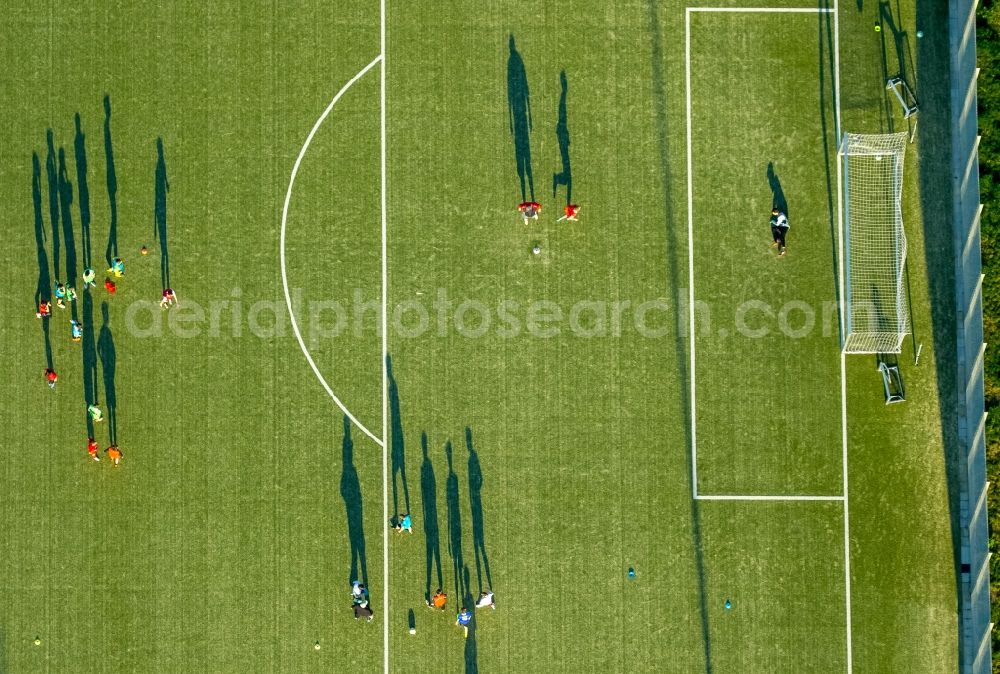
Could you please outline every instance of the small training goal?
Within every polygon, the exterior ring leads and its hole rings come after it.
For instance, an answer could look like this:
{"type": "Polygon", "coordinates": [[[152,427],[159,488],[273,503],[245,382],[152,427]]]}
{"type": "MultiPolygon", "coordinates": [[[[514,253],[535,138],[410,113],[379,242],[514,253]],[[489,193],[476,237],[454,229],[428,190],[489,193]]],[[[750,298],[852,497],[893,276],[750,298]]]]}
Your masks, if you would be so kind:
{"type": "Polygon", "coordinates": [[[907,144],[907,132],[889,134],[844,134],[839,151],[844,191],[845,249],[842,281],[845,294],[843,349],[845,353],[900,353],[904,336],[911,331],[904,282],[904,272],[907,249],[901,206],[904,156],[907,144]]]}

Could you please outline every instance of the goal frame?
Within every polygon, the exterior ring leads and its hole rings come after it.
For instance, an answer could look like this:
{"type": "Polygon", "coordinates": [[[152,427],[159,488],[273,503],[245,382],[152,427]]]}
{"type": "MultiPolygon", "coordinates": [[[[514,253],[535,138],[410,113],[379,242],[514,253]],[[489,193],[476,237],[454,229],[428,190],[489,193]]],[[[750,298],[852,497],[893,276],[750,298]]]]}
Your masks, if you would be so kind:
{"type": "Polygon", "coordinates": [[[903,163],[907,141],[907,132],[888,134],[843,134],[838,151],[842,174],[843,222],[844,251],[842,287],[844,291],[842,349],[847,354],[859,354],[900,353],[905,336],[910,333],[910,321],[905,288],[905,272],[907,244],[902,217],[902,187],[903,163]],[[863,325],[856,324],[852,248],[852,211],[850,158],[869,156],[876,161],[888,160],[894,162],[891,172],[891,204],[886,204],[891,211],[892,222],[877,223],[888,231],[896,254],[883,261],[890,267],[886,279],[892,278],[885,286],[891,286],[891,302],[894,309],[891,316],[885,316],[878,308],[878,287],[872,285],[873,299],[868,305],[859,305],[859,310],[867,307],[870,319],[863,325]],[[885,328],[881,325],[883,317],[888,324],[885,328]]]}

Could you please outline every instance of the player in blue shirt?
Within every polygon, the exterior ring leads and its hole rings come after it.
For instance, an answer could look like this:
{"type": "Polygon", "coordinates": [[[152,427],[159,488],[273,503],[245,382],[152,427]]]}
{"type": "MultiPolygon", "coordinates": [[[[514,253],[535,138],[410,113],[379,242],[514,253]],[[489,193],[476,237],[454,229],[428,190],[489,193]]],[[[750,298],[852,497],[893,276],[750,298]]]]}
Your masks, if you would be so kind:
{"type": "Polygon", "coordinates": [[[466,638],[468,635],[468,626],[470,625],[472,618],[472,614],[464,605],[457,614],[456,625],[463,627],[466,638]]]}
{"type": "Polygon", "coordinates": [[[80,342],[82,338],[82,324],[78,321],[74,319],[71,319],[71,338],[73,342],[80,342]]]}
{"type": "Polygon", "coordinates": [[[412,526],[412,518],[407,512],[406,514],[397,515],[395,529],[398,532],[406,531],[411,534],[413,533],[412,526]]]}

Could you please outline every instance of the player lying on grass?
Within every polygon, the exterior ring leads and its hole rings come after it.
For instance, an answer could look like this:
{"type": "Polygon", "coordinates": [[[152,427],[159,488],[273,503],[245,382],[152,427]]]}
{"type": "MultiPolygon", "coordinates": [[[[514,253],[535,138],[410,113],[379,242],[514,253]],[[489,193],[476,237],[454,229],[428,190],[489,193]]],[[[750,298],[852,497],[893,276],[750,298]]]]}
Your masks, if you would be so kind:
{"type": "Polygon", "coordinates": [[[491,590],[481,592],[476,604],[476,608],[482,608],[489,607],[494,610],[496,609],[495,603],[494,594],[491,590]]]}

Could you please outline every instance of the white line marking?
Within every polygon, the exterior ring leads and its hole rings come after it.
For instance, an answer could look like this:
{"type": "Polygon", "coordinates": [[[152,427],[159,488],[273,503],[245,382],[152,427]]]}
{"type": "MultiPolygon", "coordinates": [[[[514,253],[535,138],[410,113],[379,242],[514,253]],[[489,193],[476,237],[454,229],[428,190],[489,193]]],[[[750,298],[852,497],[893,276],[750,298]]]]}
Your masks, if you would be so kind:
{"type": "Polygon", "coordinates": [[[686,140],[687,162],[687,182],[689,273],[690,363],[690,396],[692,483],[693,497],[698,498],[697,468],[697,442],[695,364],[696,366],[695,343],[694,263],[693,238],[693,190],[692,167],[692,117],[691,94],[690,19],[691,11],[689,7],[685,14],[685,61],[686,93],[686,117],[687,127],[686,140]]]}
{"type": "Polygon", "coordinates": [[[385,23],[385,0],[380,0],[380,168],[381,175],[380,192],[381,226],[381,316],[382,354],[382,415],[383,431],[382,454],[383,502],[383,614],[384,672],[388,674],[390,661],[389,654],[389,549],[388,545],[389,529],[388,494],[388,361],[387,305],[388,299],[387,245],[387,203],[386,138],[386,75],[385,56],[386,50],[385,23]]]}
{"type": "Polygon", "coordinates": [[[831,502],[844,501],[844,496],[830,495],[826,496],[822,495],[697,495],[696,500],[740,501],[826,501],[831,502]]]}
{"type": "Polygon", "coordinates": [[[688,12],[717,12],[740,13],[749,13],[753,12],[764,13],[833,13],[837,10],[829,8],[810,8],[806,7],[794,8],[770,7],[687,7],[688,12]]]}
{"type": "Polygon", "coordinates": [[[297,157],[292,170],[282,212],[280,236],[280,267],[283,288],[292,328],[301,350],[318,380],[335,403],[357,428],[379,445],[384,447],[384,442],[359,421],[336,395],[326,381],[313,359],[305,343],[297,323],[291,300],[287,276],[285,246],[288,210],[296,177],[302,161],[315,134],[338,101],[357,81],[383,59],[380,54],[341,88],[313,126],[304,143],[297,157]]]}
{"type": "MultiPolygon", "coordinates": [[[[849,514],[847,399],[846,356],[841,348],[840,359],[842,423],[842,446],[844,522],[845,609],[846,623],[847,674],[852,674],[853,670],[851,573],[851,560],[849,514]]],[[[838,245],[838,264],[840,272],[840,310],[841,336],[844,334],[845,284],[844,274],[843,193],[843,179],[841,162],[837,155],[838,245]]],[[[838,149],[840,144],[841,126],[839,46],[839,0],[834,0],[833,12],[834,44],[833,51],[834,71],[835,137],[838,149]]]]}

